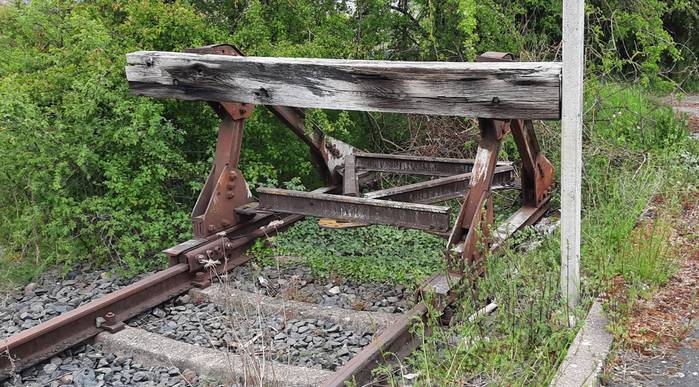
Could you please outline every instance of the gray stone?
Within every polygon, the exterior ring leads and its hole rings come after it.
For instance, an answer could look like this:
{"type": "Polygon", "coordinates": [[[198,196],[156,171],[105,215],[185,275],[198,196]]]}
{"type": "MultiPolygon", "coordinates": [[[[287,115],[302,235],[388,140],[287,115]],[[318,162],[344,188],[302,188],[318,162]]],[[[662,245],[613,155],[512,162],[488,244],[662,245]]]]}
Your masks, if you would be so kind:
{"type": "Polygon", "coordinates": [[[347,355],[350,353],[348,349],[347,345],[343,345],[337,352],[337,356],[342,356],[347,355]]]}
{"type": "Polygon", "coordinates": [[[328,294],[333,295],[337,295],[341,293],[341,290],[339,286],[334,286],[331,288],[327,290],[328,294]]]}

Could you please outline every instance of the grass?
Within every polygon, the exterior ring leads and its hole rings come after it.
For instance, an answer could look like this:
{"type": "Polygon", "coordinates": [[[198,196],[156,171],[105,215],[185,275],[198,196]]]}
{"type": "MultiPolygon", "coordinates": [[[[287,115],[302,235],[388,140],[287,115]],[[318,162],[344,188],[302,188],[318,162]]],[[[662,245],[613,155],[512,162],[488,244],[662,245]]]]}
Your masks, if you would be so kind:
{"type": "MultiPolygon", "coordinates": [[[[645,90],[627,85],[588,83],[587,88],[583,191],[582,257],[583,279],[582,287],[583,301],[577,310],[567,311],[559,296],[560,245],[558,233],[545,238],[536,250],[521,254],[512,243],[487,261],[487,277],[467,285],[450,326],[437,325],[437,316],[426,325],[415,326],[423,345],[396,368],[381,368],[376,375],[391,384],[400,384],[404,373],[418,374],[414,382],[420,385],[456,385],[470,382],[497,385],[547,385],[577,330],[569,325],[569,314],[582,319],[593,297],[612,289],[618,277],[629,286],[621,308],[615,308],[612,330],[623,335],[623,320],[639,297],[645,297],[668,280],[674,271],[674,257],[667,241],[673,212],[682,197],[699,186],[699,143],[687,140],[686,122],[677,119],[671,110],[658,104],[645,90]],[[657,197],[663,197],[662,214],[650,222],[638,222],[645,208],[657,197]],[[500,305],[494,315],[469,322],[467,317],[493,299],[500,305]]],[[[267,241],[258,241],[252,251],[261,264],[272,265],[276,255],[300,256],[318,277],[336,277],[365,281],[402,283],[415,286],[432,273],[444,270],[443,256],[444,240],[419,231],[376,226],[339,230],[321,229],[314,219],[306,219],[267,241]]],[[[559,141],[557,125],[539,127],[543,150],[555,165],[559,164],[559,141]]],[[[22,278],[37,269],[29,265],[2,272],[9,278],[22,278]]],[[[531,230],[525,230],[513,239],[514,243],[538,236],[531,230]]]]}
{"type": "MultiPolygon", "coordinates": [[[[567,311],[559,296],[560,242],[558,233],[544,239],[539,249],[522,254],[512,245],[488,260],[488,275],[474,284],[468,284],[450,327],[439,326],[436,316],[426,325],[418,324],[415,328],[422,341],[422,346],[400,365],[379,369],[376,376],[391,385],[403,384],[403,375],[410,373],[417,385],[462,385],[467,383],[497,385],[545,385],[549,383],[578,328],[569,326],[569,313],[582,320],[593,298],[612,289],[617,278],[622,278],[629,287],[621,308],[615,308],[611,330],[623,330],[623,320],[637,300],[666,283],[675,270],[675,258],[668,242],[673,212],[682,197],[699,186],[699,145],[687,140],[686,122],[677,118],[671,109],[660,105],[644,90],[626,85],[593,83],[589,85],[586,101],[587,116],[583,197],[584,208],[582,230],[583,299],[579,309],[567,311]],[[494,315],[469,322],[467,317],[495,298],[499,307],[494,315]],[[658,197],[667,198],[652,221],[642,221],[644,210],[658,197]]],[[[401,242],[422,234],[383,227],[348,230],[318,230],[314,222],[309,222],[280,235],[273,242],[272,252],[303,256],[322,276],[331,272],[360,280],[385,281],[408,279],[414,283],[434,269],[440,269],[437,259],[441,256],[443,241],[423,239],[418,243],[401,242]]],[[[558,165],[557,127],[542,131],[549,137],[541,138],[546,154],[558,165]]],[[[537,235],[526,229],[513,239],[515,243],[537,235]]]]}
{"type": "Polygon", "coordinates": [[[259,241],[252,250],[263,265],[274,266],[274,256],[291,256],[300,257],[313,271],[316,276],[327,278],[331,276],[374,282],[401,283],[407,285],[416,285],[433,273],[444,269],[443,253],[446,243],[442,238],[416,230],[404,230],[393,227],[377,225],[365,227],[345,229],[323,229],[318,224],[317,219],[310,218],[301,221],[268,241],[259,241]]]}

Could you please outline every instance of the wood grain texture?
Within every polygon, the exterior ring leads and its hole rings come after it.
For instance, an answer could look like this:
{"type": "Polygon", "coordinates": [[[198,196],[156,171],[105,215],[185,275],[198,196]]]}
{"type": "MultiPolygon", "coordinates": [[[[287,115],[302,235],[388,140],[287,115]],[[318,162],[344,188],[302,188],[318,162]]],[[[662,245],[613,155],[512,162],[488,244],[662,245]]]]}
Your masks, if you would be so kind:
{"type": "Polygon", "coordinates": [[[521,62],[499,63],[433,62],[400,62],[355,60],[243,57],[167,52],[138,51],[127,55],[126,74],[132,94],[161,98],[174,98],[186,100],[229,101],[267,105],[284,105],[293,107],[479,117],[508,119],[512,118],[556,120],[560,119],[560,89],[561,65],[557,63],[537,63],[521,62]]]}

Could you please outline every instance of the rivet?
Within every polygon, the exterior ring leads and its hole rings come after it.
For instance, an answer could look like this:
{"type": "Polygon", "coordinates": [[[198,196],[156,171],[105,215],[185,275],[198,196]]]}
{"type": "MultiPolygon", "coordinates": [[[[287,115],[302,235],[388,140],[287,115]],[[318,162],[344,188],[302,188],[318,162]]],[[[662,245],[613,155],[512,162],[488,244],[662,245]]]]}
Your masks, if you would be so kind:
{"type": "Polygon", "coordinates": [[[210,232],[212,232],[216,230],[216,228],[213,224],[209,224],[211,225],[208,225],[207,230],[210,232]]]}
{"type": "Polygon", "coordinates": [[[493,97],[492,102],[494,104],[499,104],[500,102],[500,101],[499,97],[493,97]]]}
{"type": "Polygon", "coordinates": [[[228,191],[226,195],[227,199],[231,199],[235,196],[234,192],[230,191],[228,191]]]}

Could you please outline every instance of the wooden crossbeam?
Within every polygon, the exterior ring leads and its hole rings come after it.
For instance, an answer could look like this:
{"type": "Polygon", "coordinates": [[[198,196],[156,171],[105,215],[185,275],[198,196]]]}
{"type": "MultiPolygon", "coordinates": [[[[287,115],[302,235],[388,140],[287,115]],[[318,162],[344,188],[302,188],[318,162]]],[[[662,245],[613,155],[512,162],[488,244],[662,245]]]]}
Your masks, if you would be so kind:
{"type": "Polygon", "coordinates": [[[529,62],[476,63],[456,62],[401,62],[354,60],[250,57],[168,52],[141,51],[127,54],[126,74],[133,94],[154,97],[190,100],[229,101],[267,105],[281,105],[294,107],[461,116],[476,116],[485,118],[558,120],[560,116],[560,86],[561,64],[551,62],[529,62]]]}

